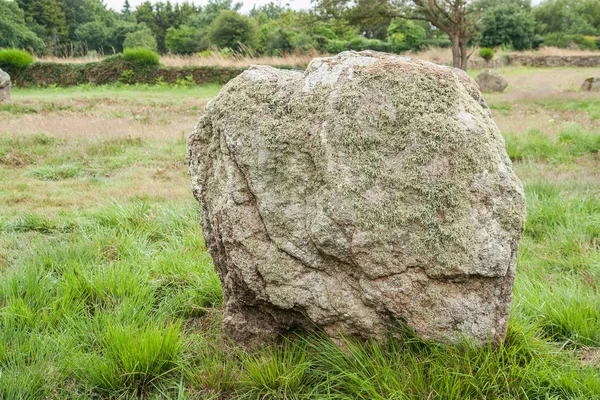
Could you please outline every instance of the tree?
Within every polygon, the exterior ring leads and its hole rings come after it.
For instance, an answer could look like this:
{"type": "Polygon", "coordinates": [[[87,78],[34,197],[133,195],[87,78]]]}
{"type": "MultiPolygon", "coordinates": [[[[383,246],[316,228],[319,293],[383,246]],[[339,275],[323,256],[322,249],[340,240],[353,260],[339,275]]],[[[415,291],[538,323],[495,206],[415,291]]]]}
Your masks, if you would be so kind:
{"type": "Polygon", "coordinates": [[[467,0],[412,0],[416,6],[414,11],[425,18],[433,25],[446,33],[450,38],[452,45],[453,66],[466,70],[470,53],[468,53],[467,44],[477,34],[477,17],[471,1],[467,0]]]}
{"type": "Polygon", "coordinates": [[[538,6],[533,8],[533,14],[538,24],[538,33],[543,34],[562,32],[572,34],[595,35],[600,28],[600,2],[596,0],[545,0],[538,6]]]}
{"type": "Polygon", "coordinates": [[[123,6],[121,13],[123,16],[127,16],[131,15],[131,8],[130,4],[128,0],[125,0],[123,6]]]}
{"type": "Polygon", "coordinates": [[[166,49],[171,52],[181,54],[190,54],[199,51],[200,49],[202,34],[200,30],[186,25],[182,25],[178,28],[171,27],[167,29],[165,41],[166,49]]]}
{"type": "Polygon", "coordinates": [[[15,2],[11,1],[0,0],[0,48],[12,48],[27,49],[33,52],[40,54],[44,52],[45,48],[44,42],[33,32],[26,26],[24,13],[15,2]]]}
{"type": "Polygon", "coordinates": [[[387,32],[387,27],[392,19],[403,15],[403,1],[399,0],[317,0],[316,13],[322,17],[329,19],[329,18],[346,20],[351,25],[357,28],[362,36],[369,38],[385,39],[387,32]]]}
{"type": "Polygon", "coordinates": [[[83,24],[94,21],[105,21],[116,18],[111,11],[107,10],[104,4],[99,0],[58,0],[61,9],[65,16],[66,26],[67,24],[69,38],[73,39],[76,29],[83,24]]]}
{"type": "Polygon", "coordinates": [[[75,30],[74,39],[82,43],[84,43],[89,50],[95,50],[104,53],[110,48],[109,35],[109,29],[103,22],[97,21],[93,21],[81,25],[75,30]]]}
{"type": "Polygon", "coordinates": [[[39,25],[44,27],[46,37],[53,42],[57,42],[61,40],[65,41],[69,39],[69,33],[65,15],[61,8],[59,3],[55,0],[17,0],[18,5],[25,13],[26,21],[39,25]]]}
{"type": "Polygon", "coordinates": [[[403,51],[411,49],[417,49],[426,38],[426,33],[425,29],[418,25],[413,21],[401,18],[394,18],[391,22],[387,29],[387,40],[395,46],[396,50],[403,51]]]}
{"type": "Polygon", "coordinates": [[[508,45],[517,50],[526,50],[532,47],[534,39],[535,21],[532,15],[524,8],[520,6],[515,2],[509,3],[500,4],[485,10],[481,26],[481,39],[480,44],[485,47],[496,47],[502,45],[508,45]]]}
{"type": "Polygon", "coordinates": [[[141,23],[136,31],[132,32],[126,34],[125,39],[123,43],[123,48],[137,48],[141,47],[149,49],[153,51],[157,51],[157,42],[152,32],[145,24],[141,23]]]}
{"type": "Polygon", "coordinates": [[[314,0],[318,3],[317,12],[335,17],[347,16],[351,10],[364,10],[357,14],[353,11],[354,14],[363,18],[368,18],[370,12],[371,18],[383,19],[387,18],[390,20],[395,17],[427,21],[448,35],[452,44],[453,65],[466,70],[468,59],[471,55],[467,49],[467,44],[476,35],[478,19],[471,0],[412,0],[412,6],[401,0],[314,0]]]}
{"type": "Polygon", "coordinates": [[[220,48],[227,47],[238,51],[243,46],[247,46],[253,48],[256,46],[257,34],[257,29],[254,21],[247,17],[239,14],[235,11],[231,10],[223,10],[219,15],[211,24],[208,29],[210,42],[220,48]]]}
{"type": "Polygon", "coordinates": [[[109,27],[108,36],[108,41],[110,45],[112,51],[113,48],[115,52],[120,53],[123,51],[123,44],[126,38],[127,34],[134,32],[139,29],[137,24],[133,21],[129,20],[117,20],[113,25],[109,27]]]}

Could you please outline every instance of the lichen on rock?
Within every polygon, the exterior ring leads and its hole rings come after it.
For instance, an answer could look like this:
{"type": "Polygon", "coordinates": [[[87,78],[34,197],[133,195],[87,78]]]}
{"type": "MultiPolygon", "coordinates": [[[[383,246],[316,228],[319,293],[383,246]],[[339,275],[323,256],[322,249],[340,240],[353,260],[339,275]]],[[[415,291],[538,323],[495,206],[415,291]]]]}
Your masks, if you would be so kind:
{"type": "Polygon", "coordinates": [[[505,78],[501,76],[498,72],[492,69],[485,69],[476,77],[476,81],[480,88],[481,92],[503,92],[508,85],[508,83],[505,78]]]}
{"type": "Polygon", "coordinates": [[[193,191],[201,206],[201,225],[224,291],[224,333],[245,346],[263,342],[294,328],[322,329],[332,336],[383,339],[398,322],[410,325],[421,337],[451,342],[466,336],[480,343],[500,340],[506,332],[518,246],[524,223],[524,194],[504,148],[504,141],[475,82],[460,70],[394,55],[370,52],[350,52],[313,60],[304,73],[256,65],[228,83],[211,102],[188,141],[188,159],[193,191]]]}
{"type": "Polygon", "coordinates": [[[0,68],[0,105],[5,104],[12,104],[11,91],[11,83],[10,76],[0,68]]]}

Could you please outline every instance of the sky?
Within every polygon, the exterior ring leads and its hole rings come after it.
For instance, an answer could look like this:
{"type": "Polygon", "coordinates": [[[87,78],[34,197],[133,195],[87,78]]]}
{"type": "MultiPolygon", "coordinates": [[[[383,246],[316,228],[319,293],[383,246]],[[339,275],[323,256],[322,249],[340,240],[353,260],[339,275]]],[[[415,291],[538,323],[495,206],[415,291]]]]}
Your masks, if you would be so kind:
{"type": "MultiPolygon", "coordinates": [[[[269,2],[273,1],[277,4],[277,0],[236,0],[243,3],[242,12],[246,13],[250,11],[256,3],[257,6],[269,3],[269,2]]],[[[294,9],[300,10],[301,9],[308,9],[311,4],[311,0],[281,0],[281,5],[289,4],[294,9]]],[[[116,11],[120,11],[125,0],[104,0],[108,7],[116,11]]],[[[129,0],[133,9],[146,0],[129,0]]],[[[207,0],[189,0],[195,4],[203,6],[209,1],[207,0]]],[[[171,0],[171,3],[181,2],[183,1],[171,0]]],[[[149,0],[153,3],[157,0],[149,0]]]]}

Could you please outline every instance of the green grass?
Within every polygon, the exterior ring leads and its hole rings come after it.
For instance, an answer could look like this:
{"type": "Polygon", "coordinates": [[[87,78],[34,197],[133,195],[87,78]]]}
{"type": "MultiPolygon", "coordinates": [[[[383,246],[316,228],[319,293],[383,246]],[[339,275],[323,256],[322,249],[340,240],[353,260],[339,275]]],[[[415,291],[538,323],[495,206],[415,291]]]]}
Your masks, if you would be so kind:
{"type": "MultiPolygon", "coordinates": [[[[387,344],[345,342],[340,346],[319,334],[291,336],[281,343],[250,351],[238,349],[221,336],[222,292],[199,227],[198,205],[191,197],[184,161],[185,143],[178,133],[163,137],[97,137],[10,133],[0,134],[0,288],[0,399],[431,399],[600,399],[600,191],[599,166],[600,132],[587,125],[564,123],[554,132],[504,133],[507,149],[524,184],[527,201],[527,224],[519,254],[508,339],[498,347],[476,347],[465,341],[452,347],[420,340],[407,328],[387,344]]],[[[208,96],[219,88],[114,87],[16,90],[16,98],[34,108],[48,111],[50,102],[61,108],[70,100],[113,99],[123,111],[111,121],[121,121],[141,105],[169,104],[208,96]]],[[[500,97],[491,108],[510,117],[518,108],[500,97]]],[[[76,107],[58,112],[80,113],[82,119],[95,110],[76,107]]],[[[548,102],[543,108],[556,112],[565,104],[548,102]]],[[[28,118],[37,113],[12,113],[10,118],[28,118]]]]}
{"type": "Polygon", "coordinates": [[[49,107],[46,102],[57,102],[66,100],[89,99],[102,99],[106,98],[116,101],[132,101],[138,103],[160,104],[165,103],[174,103],[182,99],[204,99],[214,97],[222,86],[215,84],[199,86],[194,85],[186,86],[135,85],[116,84],[100,86],[88,85],[69,87],[37,88],[12,88],[12,95],[17,104],[22,100],[41,102],[42,107],[49,107]]]}
{"type": "Polygon", "coordinates": [[[123,54],[123,59],[134,63],[141,66],[146,66],[159,65],[159,55],[155,52],[146,48],[140,47],[136,48],[130,48],[124,49],[123,54]]]}
{"type": "Polygon", "coordinates": [[[537,130],[530,130],[525,133],[511,133],[505,134],[506,146],[507,153],[513,161],[538,160],[545,160],[560,163],[572,161],[578,157],[585,155],[592,155],[597,154],[600,149],[600,134],[593,134],[574,124],[564,126],[558,137],[552,137],[537,130]]]}

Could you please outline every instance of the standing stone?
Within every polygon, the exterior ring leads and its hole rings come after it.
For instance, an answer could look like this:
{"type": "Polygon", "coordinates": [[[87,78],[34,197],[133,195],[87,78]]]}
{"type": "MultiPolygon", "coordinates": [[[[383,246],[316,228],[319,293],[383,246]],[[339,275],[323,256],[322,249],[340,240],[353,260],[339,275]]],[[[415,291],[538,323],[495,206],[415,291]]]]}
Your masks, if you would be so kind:
{"type": "Polygon", "coordinates": [[[0,105],[5,104],[12,104],[12,100],[10,91],[11,87],[11,83],[10,76],[0,68],[0,105]]]}
{"type": "Polygon", "coordinates": [[[201,226],[224,290],[224,333],[241,345],[255,345],[293,329],[322,329],[330,335],[381,340],[399,323],[410,325],[420,337],[447,342],[460,341],[463,335],[481,343],[501,340],[506,333],[519,242],[524,228],[525,196],[504,148],[504,141],[475,82],[460,70],[403,57],[375,52],[344,52],[334,57],[313,59],[305,73],[255,65],[228,83],[208,106],[188,141],[187,156],[193,192],[201,207],[201,226]]]}
{"type": "Polygon", "coordinates": [[[491,69],[486,69],[477,76],[476,81],[479,87],[482,92],[502,92],[508,86],[508,82],[497,72],[491,69]]]}
{"type": "Polygon", "coordinates": [[[586,79],[582,85],[581,89],[584,91],[600,91],[600,78],[598,77],[591,77],[587,79],[586,79]]]}

